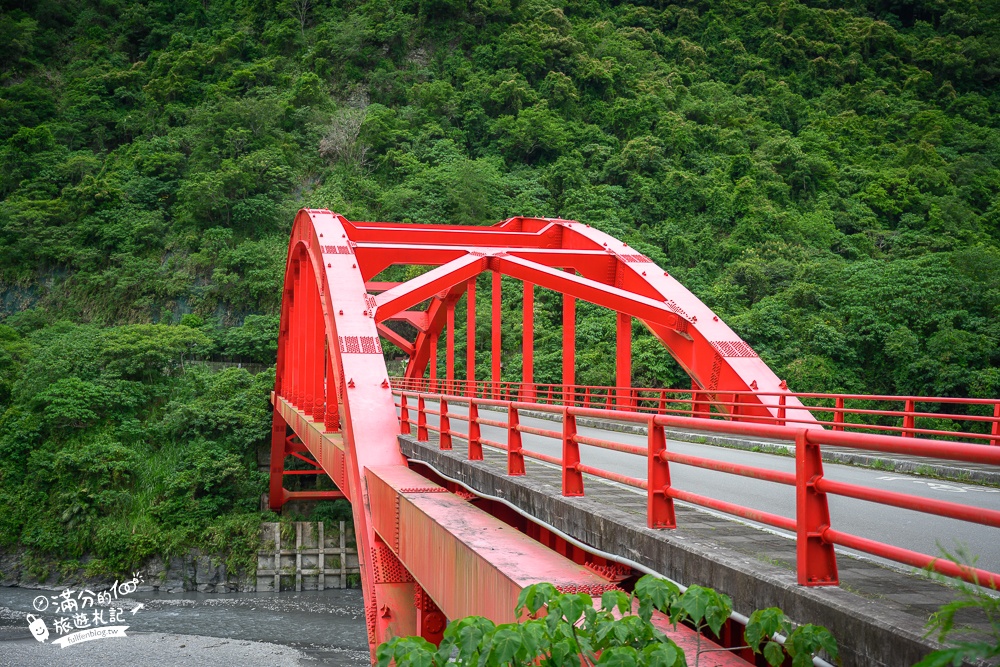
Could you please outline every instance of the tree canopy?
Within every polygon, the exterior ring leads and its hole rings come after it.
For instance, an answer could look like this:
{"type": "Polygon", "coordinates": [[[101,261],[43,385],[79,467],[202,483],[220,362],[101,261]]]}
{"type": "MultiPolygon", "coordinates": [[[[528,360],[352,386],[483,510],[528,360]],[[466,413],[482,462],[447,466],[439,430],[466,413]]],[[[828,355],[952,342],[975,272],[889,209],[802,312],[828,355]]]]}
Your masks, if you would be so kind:
{"type": "MultiPolygon", "coordinates": [[[[267,376],[232,370],[215,376],[187,362],[216,355],[273,364],[287,238],[294,212],[302,206],[328,208],[355,219],[486,225],[515,214],[577,219],[619,237],[670,271],[744,337],[794,390],[996,397],[1000,391],[1000,5],[997,0],[685,0],[583,0],[0,0],[0,493],[9,512],[0,517],[0,540],[55,554],[127,554],[130,563],[153,549],[142,537],[159,520],[178,545],[220,517],[251,510],[262,487],[251,451],[266,434],[267,376]],[[106,523],[113,506],[132,523],[106,523]]],[[[613,384],[614,315],[580,303],[578,379],[587,384],[613,384]]],[[[541,289],[537,297],[536,379],[559,381],[558,296],[541,289]]],[[[635,328],[635,385],[685,386],[686,376],[645,330],[635,328]]],[[[520,318],[504,318],[503,379],[520,378],[520,318]]],[[[505,282],[503,307],[517,313],[520,289],[505,282]]],[[[487,332],[481,332],[479,378],[488,375],[487,332]]],[[[464,372],[464,336],[458,336],[458,372],[464,372]]],[[[398,267],[386,279],[406,278],[398,267]]]]}

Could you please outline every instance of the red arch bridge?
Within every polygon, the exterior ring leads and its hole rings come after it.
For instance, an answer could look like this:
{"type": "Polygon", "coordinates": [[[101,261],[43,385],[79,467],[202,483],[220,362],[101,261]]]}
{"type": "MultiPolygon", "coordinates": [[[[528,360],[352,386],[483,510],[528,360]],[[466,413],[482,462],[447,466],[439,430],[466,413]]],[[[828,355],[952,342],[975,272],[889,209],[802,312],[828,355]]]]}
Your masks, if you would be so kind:
{"type": "MultiPolygon", "coordinates": [[[[870,505],[875,522],[884,509],[909,511],[918,521],[941,516],[992,534],[1000,524],[1000,511],[914,492],[914,486],[891,490],[824,475],[823,454],[829,449],[912,457],[988,469],[1000,463],[1000,401],[793,393],[744,341],[688,290],[643,254],[590,226],[562,219],[513,218],[490,227],[351,222],[327,210],[301,210],[295,219],[287,259],[275,386],[269,497],[272,509],[296,499],[348,498],[352,506],[362,577],[369,642],[373,647],[390,636],[415,634],[437,641],[447,620],[474,614],[510,623],[517,594],[527,584],[548,580],[563,590],[599,592],[627,584],[643,567],[644,553],[611,553],[595,546],[613,529],[606,516],[576,536],[552,523],[573,513],[584,527],[626,491],[641,525],[631,526],[632,540],[653,540],[681,534],[691,505],[777,529],[794,538],[794,556],[784,589],[808,593],[802,614],[840,582],[838,550],[844,548],[970,581],[996,585],[999,574],[853,533],[830,518],[831,498],[847,498],[870,505]],[[616,312],[616,384],[612,387],[581,386],[575,383],[577,299],[616,312]],[[691,377],[690,390],[632,387],[632,320],[638,319],[691,377]],[[540,384],[533,378],[535,288],[561,294],[562,378],[558,384],[540,384]],[[672,433],[765,441],[792,454],[783,468],[729,460],[722,454],[690,454],[673,445],[672,433]],[[522,377],[518,382],[500,381],[501,309],[501,276],[520,282],[522,377]],[[767,483],[788,503],[785,513],[725,499],[725,494],[679,484],[681,468],[727,476],[729,486],[767,483]],[[476,299],[479,274],[490,274],[490,331],[491,377],[476,378],[476,299]],[[288,475],[327,475],[338,491],[288,491],[284,481],[288,475]],[[384,338],[409,357],[403,377],[390,378],[382,352],[384,338]],[[383,271],[399,264],[431,268],[404,282],[378,282],[383,271]],[[456,377],[456,317],[465,326],[465,377],[456,377]],[[584,427],[604,420],[617,424],[633,441],[584,427]],[[419,458],[419,448],[448,459],[419,458]],[[441,469],[441,461],[455,463],[453,475],[441,469]]],[[[749,653],[712,653],[718,664],[743,664],[749,653]]],[[[647,560],[647,570],[678,573],[677,565],[647,560]]],[[[690,645],[690,630],[670,629],[680,645],[690,645]]],[[[714,640],[724,646],[740,643],[728,630],[714,640]]]]}

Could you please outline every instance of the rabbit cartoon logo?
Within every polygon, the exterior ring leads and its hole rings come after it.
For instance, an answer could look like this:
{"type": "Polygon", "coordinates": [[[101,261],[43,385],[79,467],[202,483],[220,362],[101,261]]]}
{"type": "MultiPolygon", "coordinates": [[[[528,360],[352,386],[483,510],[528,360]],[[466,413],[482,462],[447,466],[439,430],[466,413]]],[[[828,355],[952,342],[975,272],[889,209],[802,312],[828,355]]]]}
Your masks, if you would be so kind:
{"type": "Polygon", "coordinates": [[[32,614],[28,614],[27,619],[29,622],[29,630],[37,641],[44,643],[49,638],[49,631],[46,624],[42,618],[37,618],[32,614]]]}

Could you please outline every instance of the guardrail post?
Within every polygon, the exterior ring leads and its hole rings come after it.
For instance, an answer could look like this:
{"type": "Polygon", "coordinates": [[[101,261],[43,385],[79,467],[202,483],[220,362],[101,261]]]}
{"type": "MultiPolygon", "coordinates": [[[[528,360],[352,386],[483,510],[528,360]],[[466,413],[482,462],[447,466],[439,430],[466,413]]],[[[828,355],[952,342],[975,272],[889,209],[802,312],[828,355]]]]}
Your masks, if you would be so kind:
{"type": "Polygon", "coordinates": [[[468,416],[469,420],[468,427],[468,460],[483,460],[483,452],[480,437],[480,430],[478,406],[471,398],[469,402],[468,416]]]}
{"type": "Polygon", "coordinates": [[[777,416],[778,416],[778,425],[782,426],[786,426],[786,395],[782,393],[779,397],[777,416]]]}
{"type": "Polygon", "coordinates": [[[797,572],[799,585],[808,586],[838,585],[839,581],[833,544],[824,541],[823,532],[830,527],[830,518],[826,494],[816,490],[816,482],[823,477],[823,471],[820,447],[808,441],[808,430],[802,429],[797,432],[795,443],[796,461],[796,482],[797,572]]]}
{"type": "Polygon", "coordinates": [[[508,406],[508,467],[507,474],[511,476],[520,476],[525,475],[524,457],[522,453],[522,444],[521,433],[518,429],[519,423],[519,417],[517,409],[512,402],[508,406]]]}
{"type": "Polygon", "coordinates": [[[668,495],[668,491],[671,485],[669,469],[669,464],[664,455],[666,451],[666,440],[663,426],[655,423],[654,418],[649,418],[648,423],[648,448],[647,527],[654,529],[676,529],[676,521],[674,509],[673,498],[668,495]]]}
{"type": "Polygon", "coordinates": [[[586,386],[584,394],[584,407],[589,409],[591,401],[591,394],[590,396],[591,386],[586,386]]]}
{"type": "Polygon", "coordinates": [[[439,402],[440,409],[439,428],[440,426],[439,437],[439,448],[442,450],[452,450],[452,440],[450,428],[450,419],[448,416],[448,406],[446,398],[442,397],[439,402]]]}
{"type": "Polygon", "coordinates": [[[902,437],[915,437],[913,430],[915,426],[915,419],[912,413],[915,411],[915,403],[913,399],[907,399],[905,402],[904,407],[903,428],[902,437]]]}
{"type": "Polygon", "coordinates": [[[424,397],[421,394],[418,398],[418,409],[417,432],[417,440],[420,442],[424,442],[428,441],[428,430],[426,424],[426,409],[424,397]]]}
{"type": "Polygon", "coordinates": [[[400,396],[401,400],[400,407],[400,434],[409,434],[411,433],[406,394],[401,392],[400,396]]]}
{"type": "Polygon", "coordinates": [[[844,429],[843,423],[844,423],[844,397],[837,397],[835,400],[834,422],[833,431],[843,431],[844,429]]]}
{"type": "Polygon", "coordinates": [[[582,473],[577,469],[580,462],[579,444],[576,440],[577,430],[575,415],[570,414],[568,407],[563,409],[562,454],[562,496],[584,496],[584,489],[582,473]]]}
{"type": "Polygon", "coordinates": [[[994,404],[994,409],[993,413],[994,421],[992,425],[991,434],[993,436],[991,440],[991,445],[996,446],[1000,446],[1000,420],[1000,401],[994,404]]]}
{"type": "Polygon", "coordinates": [[[711,404],[705,400],[708,395],[703,393],[696,382],[692,379],[692,417],[699,418],[711,418],[711,404]]]}
{"type": "Polygon", "coordinates": [[[666,413],[666,407],[667,403],[666,394],[666,389],[661,389],[659,400],[659,404],[657,412],[662,415],[666,413]]]}

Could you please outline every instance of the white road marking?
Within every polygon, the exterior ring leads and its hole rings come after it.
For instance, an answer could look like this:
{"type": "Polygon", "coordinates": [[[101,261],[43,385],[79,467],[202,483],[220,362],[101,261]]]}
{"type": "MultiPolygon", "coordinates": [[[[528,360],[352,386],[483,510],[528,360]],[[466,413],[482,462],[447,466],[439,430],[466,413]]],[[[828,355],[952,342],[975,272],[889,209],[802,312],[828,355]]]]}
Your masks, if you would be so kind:
{"type": "Polygon", "coordinates": [[[875,478],[884,481],[898,481],[909,482],[919,484],[924,484],[930,488],[937,491],[952,493],[980,492],[989,493],[1000,493],[1000,489],[990,487],[972,486],[961,486],[940,482],[917,479],[910,477],[891,476],[888,475],[875,478]]]}

